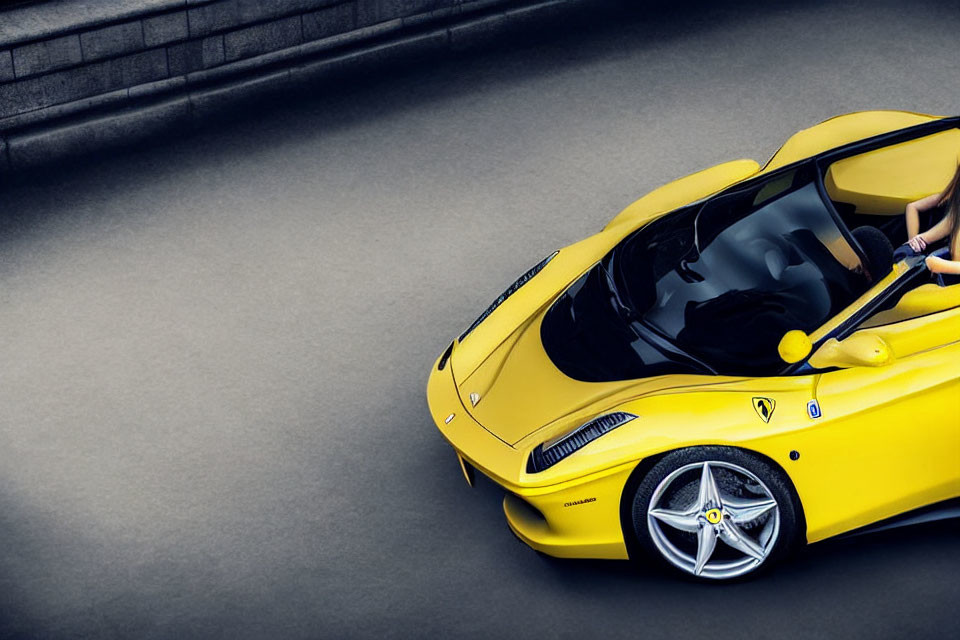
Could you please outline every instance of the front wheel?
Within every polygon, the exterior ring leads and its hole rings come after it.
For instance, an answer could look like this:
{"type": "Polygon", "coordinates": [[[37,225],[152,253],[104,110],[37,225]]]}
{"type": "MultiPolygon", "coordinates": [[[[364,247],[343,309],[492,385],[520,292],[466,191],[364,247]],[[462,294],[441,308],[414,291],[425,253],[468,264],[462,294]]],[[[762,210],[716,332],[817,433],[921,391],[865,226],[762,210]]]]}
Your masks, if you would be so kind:
{"type": "Polygon", "coordinates": [[[686,575],[705,580],[727,580],[751,574],[769,566],[792,548],[798,538],[800,518],[788,482],[781,471],[759,457],[739,449],[707,446],[679,450],[668,454],[655,465],[638,485],[632,504],[633,531],[639,544],[646,552],[686,575]]]}

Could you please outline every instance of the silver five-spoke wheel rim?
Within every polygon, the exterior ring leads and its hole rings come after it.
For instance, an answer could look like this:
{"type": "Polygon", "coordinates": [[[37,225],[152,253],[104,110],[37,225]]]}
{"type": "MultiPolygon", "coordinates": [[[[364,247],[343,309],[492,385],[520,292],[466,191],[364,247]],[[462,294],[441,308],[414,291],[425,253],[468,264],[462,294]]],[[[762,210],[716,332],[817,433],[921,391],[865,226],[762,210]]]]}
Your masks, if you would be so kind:
{"type": "Polygon", "coordinates": [[[776,545],[780,531],[780,514],[777,502],[766,485],[750,471],[735,464],[719,461],[710,461],[684,465],[671,473],[656,487],[647,509],[647,526],[653,542],[666,560],[685,572],[705,578],[728,579],[751,572],[766,560],[776,545]]]}

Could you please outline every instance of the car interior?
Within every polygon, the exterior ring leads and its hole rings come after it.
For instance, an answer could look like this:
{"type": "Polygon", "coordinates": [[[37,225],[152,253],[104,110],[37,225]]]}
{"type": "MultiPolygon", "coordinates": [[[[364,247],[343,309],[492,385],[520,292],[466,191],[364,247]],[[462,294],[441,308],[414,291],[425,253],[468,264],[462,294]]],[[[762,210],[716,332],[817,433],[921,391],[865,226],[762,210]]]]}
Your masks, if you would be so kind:
{"type": "MultiPolygon", "coordinates": [[[[838,160],[828,166],[823,178],[825,189],[839,215],[861,245],[869,260],[881,260],[877,234],[870,230],[877,229],[895,248],[906,241],[906,227],[903,213],[908,203],[940,191],[949,183],[960,159],[960,129],[955,128],[838,160]]],[[[924,316],[960,306],[960,284],[941,285],[933,274],[926,272],[925,277],[912,279],[910,285],[863,325],[868,328],[924,316]]],[[[920,214],[920,229],[929,229],[945,215],[939,208],[920,214]]],[[[927,253],[945,246],[946,239],[928,247],[927,253]]]]}

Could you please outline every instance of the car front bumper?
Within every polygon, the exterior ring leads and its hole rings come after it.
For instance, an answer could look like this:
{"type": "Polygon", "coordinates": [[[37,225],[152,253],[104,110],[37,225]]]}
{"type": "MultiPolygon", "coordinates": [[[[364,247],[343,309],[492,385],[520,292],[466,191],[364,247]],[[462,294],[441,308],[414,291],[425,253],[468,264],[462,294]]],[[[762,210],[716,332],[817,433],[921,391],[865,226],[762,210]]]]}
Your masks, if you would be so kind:
{"type": "Polygon", "coordinates": [[[427,387],[427,400],[432,417],[441,433],[451,445],[459,457],[464,475],[472,486],[471,472],[474,468],[505,489],[504,510],[509,526],[519,538],[534,549],[555,557],[622,559],[628,558],[620,517],[621,495],[635,463],[618,466],[557,484],[539,485],[524,471],[528,452],[519,450],[500,440],[472,418],[463,405],[458,395],[452,368],[448,361],[443,371],[437,369],[439,358],[431,372],[427,387]]]}

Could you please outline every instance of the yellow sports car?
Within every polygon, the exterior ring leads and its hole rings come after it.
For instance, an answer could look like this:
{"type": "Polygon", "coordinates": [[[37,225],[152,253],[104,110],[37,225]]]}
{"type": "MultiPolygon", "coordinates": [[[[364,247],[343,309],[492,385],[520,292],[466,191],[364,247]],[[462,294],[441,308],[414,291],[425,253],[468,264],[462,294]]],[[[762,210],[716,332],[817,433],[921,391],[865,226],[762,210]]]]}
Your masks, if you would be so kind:
{"type": "Polygon", "coordinates": [[[936,281],[919,255],[893,263],[892,245],[906,240],[902,213],[907,203],[944,189],[960,159],[960,118],[878,110],[840,116],[793,135],[763,168],[750,159],[725,163],[665,185],[624,209],[602,232],[549,255],[512,284],[440,355],[429,376],[427,395],[432,418],[456,452],[468,483],[477,469],[505,489],[504,510],[512,531],[532,548],[557,557],[626,558],[645,554],[687,575],[713,580],[731,579],[765,569],[796,546],[857,530],[956,512],[960,490],[960,285],[936,281]]]}

